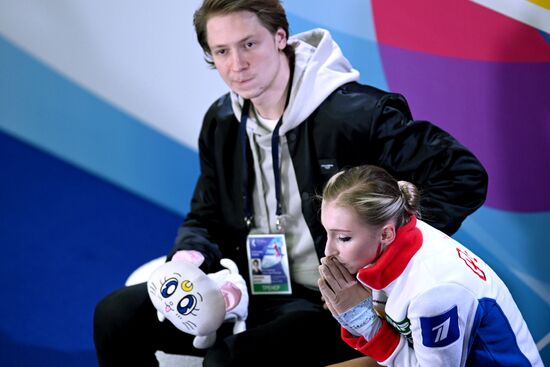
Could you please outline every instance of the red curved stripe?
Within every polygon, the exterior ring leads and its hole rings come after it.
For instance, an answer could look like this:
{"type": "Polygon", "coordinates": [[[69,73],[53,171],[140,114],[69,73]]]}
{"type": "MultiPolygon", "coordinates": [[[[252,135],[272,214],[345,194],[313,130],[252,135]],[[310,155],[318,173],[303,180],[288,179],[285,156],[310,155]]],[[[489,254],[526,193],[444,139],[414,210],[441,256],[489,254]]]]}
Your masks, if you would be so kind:
{"type": "Polygon", "coordinates": [[[372,0],[374,23],[379,43],[432,54],[475,60],[520,62],[537,62],[550,61],[550,45],[539,30],[470,1],[458,0],[422,0],[418,1],[402,0],[372,0]]]}

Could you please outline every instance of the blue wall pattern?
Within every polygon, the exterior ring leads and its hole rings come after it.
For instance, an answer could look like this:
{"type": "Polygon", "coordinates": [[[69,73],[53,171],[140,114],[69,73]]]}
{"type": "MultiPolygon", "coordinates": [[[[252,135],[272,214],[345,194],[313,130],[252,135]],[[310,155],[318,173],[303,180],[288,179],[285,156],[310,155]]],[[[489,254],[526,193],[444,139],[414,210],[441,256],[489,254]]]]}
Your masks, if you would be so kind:
{"type": "MultiPolygon", "coordinates": [[[[0,199],[0,244],[4,253],[0,260],[0,283],[4,296],[0,308],[0,365],[63,365],[96,366],[92,337],[92,309],[99,298],[123,284],[132,270],[150,259],[165,254],[171,246],[178,226],[186,212],[198,172],[197,133],[207,105],[226,90],[215,73],[203,65],[201,52],[194,43],[191,24],[192,11],[198,6],[198,0],[184,2],[168,1],[161,7],[144,3],[116,3],[60,0],[46,10],[40,1],[0,0],[0,199]],[[112,7],[112,21],[105,9],[112,7]],[[148,80],[141,74],[154,74],[148,80]],[[172,76],[177,85],[169,84],[172,76]]],[[[485,259],[508,284],[528,324],[546,364],[550,363],[550,292],[548,260],[550,253],[544,230],[550,227],[550,207],[531,211],[486,204],[466,221],[455,237],[485,259]]],[[[285,1],[293,34],[319,26],[330,30],[355,68],[361,72],[361,81],[407,95],[416,118],[429,119],[454,133],[469,147],[482,156],[471,135],[476,131],[458,126],[439,116],[437,107],[423,102],[422,85],[415,88],[394,68],[400,63],[396,55],[424,56],[424,52],[381,43],[382,32],[375,1],[349,0],[337,7],[329,0],[289,0],[285,1]]],[[[550,142],[550,114],[541,108],[539,140],[550,142]]],[[[541,78],[550,76],[550,58],[535,63],[541,78]]],[[[539,172],[532,172],[533,179],[548,177],[544,164],[539,172]]],[[[494,11],[474,4],[483,12],[494,11]]],[[[491,182],[497,188],[507,182],[491,182]]],[[[446,55],[436,62],[448,62],[446,55]]],[[[426,80],[426,89],[435,81],[426,80]]],[[[508,193],[522,197],[526,193],[508,193]]],[[[538,30],[547,41],[547,34],[538,30]]]]}

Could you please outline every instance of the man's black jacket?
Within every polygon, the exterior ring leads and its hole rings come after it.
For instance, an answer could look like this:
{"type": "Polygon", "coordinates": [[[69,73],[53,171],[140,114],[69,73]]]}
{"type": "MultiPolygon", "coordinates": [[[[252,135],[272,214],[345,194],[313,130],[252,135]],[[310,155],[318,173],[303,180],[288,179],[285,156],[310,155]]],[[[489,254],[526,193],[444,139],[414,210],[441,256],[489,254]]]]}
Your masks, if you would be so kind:
{"type": "MultiPolygon", "coordinates": [[[[453,137],[430,122],[413,120],[407,103],[403,96],[353,82],[338,88],[300,125],[286,133],[287,142],[295,171],[302,202],[302,211],[314,241],[317,255],[323,257],[327,235],[320,222],[320,201],[318,197],[329,177],[343,168],[366,164],[378,165],[384,168],[397,179],[412,182],[420,189],[422,220],[450,235],[457,231],[464,219],[485,202],[488,180],[487,173],[476,157],[453,137]]],[[[249,193],[254,183],[254,171],[243,172],[242,146],[239,136],[239,122],[232,111],[230,95],[226,94],[214,103],[206,113],[199,138],[200,175],[192,198],[191,209],[179,229],[175,244],[168,257],[181,249],[197,250],[205,255],[206,260],[202,267],[207,272],[217,270],[220,256],[232,258],[242,270],[247,268],[245,242],[248,232],[244,221],[243,196],[243,174],[248,175],[249,193]]],[[[251,150],[247,147],[248,161],[252,162],[251,150]]]]}

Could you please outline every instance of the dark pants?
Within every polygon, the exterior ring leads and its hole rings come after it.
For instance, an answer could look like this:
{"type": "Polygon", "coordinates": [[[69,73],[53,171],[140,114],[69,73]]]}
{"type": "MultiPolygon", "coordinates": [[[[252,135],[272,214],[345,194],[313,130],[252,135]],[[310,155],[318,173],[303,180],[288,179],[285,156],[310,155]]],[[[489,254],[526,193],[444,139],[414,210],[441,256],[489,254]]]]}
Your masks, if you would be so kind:
{"type": "Polygon", "coordinates": [[[358,352],[346,345],[340,338],[340,327],[330,313],[322,308],[319,292],[312,291],[293,284],[293,296],[275,296],[271,295],[251,296],[246,331],[232,336],[232,323],[226,323],[218,330],[216,344],[207,350],[195,349],[192,345],[193,336],[184,333],[173,326],[169,321],[159,322],[154,308],[149,299],[145,283],[116,290],[102,300],[96,307],[94,318],[94,339],[100,367],[123,366],[159,366],[154,354],[158,349],[167,353],[204,356],[204,366],[210,367],[249,366],[273,366],[290,367],[299,362],[301,366],[322,366],[361,356],[358,352]]]}

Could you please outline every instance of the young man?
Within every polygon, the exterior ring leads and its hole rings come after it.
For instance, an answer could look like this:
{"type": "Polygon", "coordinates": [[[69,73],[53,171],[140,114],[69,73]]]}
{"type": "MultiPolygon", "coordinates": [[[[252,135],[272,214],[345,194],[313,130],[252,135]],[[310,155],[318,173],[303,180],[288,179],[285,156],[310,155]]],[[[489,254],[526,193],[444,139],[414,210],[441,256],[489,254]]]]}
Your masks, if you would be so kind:
{"type": "Polygon", "coordinates": [[[155,365],[154,352],[159,349],[169,353],[204,354],[204,366],[287,365],[299,362],[308,366],[323,366],[360,356],[341,341],[339,326],[324,308],[317,285],[319,260],[324,254],[326,234],[320,222],[320,202],[317,198],[328,178],[344,167],[367,164],[383,166],[397,178],[414,182],[423,192],[424,220],[449,234],[454,233],[465,218],[485,202],[487,174],[476,158],[452,137],[429,122],[413,121],[405,98],[357,83],[359,73],[353,69],[327,31],[319,29],[288,38],[288,24],[284,10],[278,0],[205,0],[193,17],[197,37],[208,61],[217,69],[231,91],[212,104],[205,116],[199,139],[200,176],[196,186],[190,212],[179,229],[175,244],[168,257],[190,254],[204,257],[202,269],[208,272],[218,270],[220,257],[229,257],[238,264],[242,274],[249,274],[250,259],[260,257],[264,275],[248,278],[251,295],[246,331],[234,335],[223,327],[219,330],[216,344],[204,353],[192,348],[192,336],[182,333],[167,322],[159,323],[144,284],[117,290],[99,303],[94,316],[94,337],[100,366],[155,365]]]}

